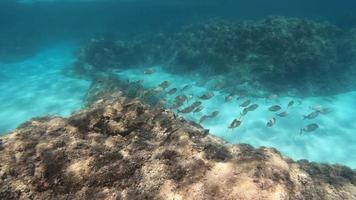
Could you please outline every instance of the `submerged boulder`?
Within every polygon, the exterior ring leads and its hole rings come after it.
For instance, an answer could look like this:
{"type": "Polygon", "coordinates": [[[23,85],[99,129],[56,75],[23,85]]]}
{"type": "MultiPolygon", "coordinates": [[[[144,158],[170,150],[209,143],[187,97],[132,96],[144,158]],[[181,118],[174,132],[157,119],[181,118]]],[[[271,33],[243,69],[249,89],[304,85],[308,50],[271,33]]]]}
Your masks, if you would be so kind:
{"type": "Polygon", "coordinates": [[[356,199],[356,172],[344,166],[318,164],[302,161],[296,162],[284,157],[276,149],[264,148],[256,149],[246,144],[230,145],[210,135],[203,129],[197,125],[177,116],[171,111],[158,108],[151,108],[137,100],[130,100],[114,93],[115,98],[98,100],[86,109],[74,114],[70,118],[50,117],[33,119],[7,135],[0,138],[0,199],[197,199],[318,199],[322,200],[333,199],[356,199]]]}

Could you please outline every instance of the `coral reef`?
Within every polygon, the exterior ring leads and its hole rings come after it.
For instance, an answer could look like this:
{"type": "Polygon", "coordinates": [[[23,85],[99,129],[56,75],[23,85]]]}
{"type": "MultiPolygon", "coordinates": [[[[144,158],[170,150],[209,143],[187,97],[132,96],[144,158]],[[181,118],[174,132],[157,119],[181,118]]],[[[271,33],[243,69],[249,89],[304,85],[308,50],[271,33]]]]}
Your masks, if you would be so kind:
{"type": "Polygon", "coordinates": [[[111,94],[112,98],[100,99],[86,109],[74,114],[70,118],[50,117],[37,118],[25,123],[13,132],[0,138],[0,199],[150,199],[314,199],[326,200],[331,199],[356,199],[356,172],[344,166],[319,164],[302,161],[296,162],[282,156],[275,149],[265,148],[256,149],[246,144],[230,145],[212,136],[198,125],[178,117],[171,111],[147,106],[136,100],[127,99],[119,92],[111,94]]]}
{"type": "MultiPolygon", "coordinates": [[[[246,21],[238,23],[216,20],[201,24],[188,26],[173,34],[165,34],[161,33],[153,36],[140,37],[129,41],[94,40],[81,50],[79,57],[81,62],[89,64],[98,70],[107,71],[111,69],[121,69],[129,67],[156,65],[161,65],[166,69],[178,73],[188,73],[194,71],[203,71],[205,75],[225,74],[233,77],[234,81],[242,82],[247,81],[251,83],[258,82],[268,90],[276,92],[282,92],[294,89],[305,95],[324,95],[338,92],[349,89],[354,81],[349,76],[350,72],[355,70],[355,53],[353,44],[355,40],[351,31],[342,30],[331,24],[296,18],[276,17],[270,17],[256,21],[246,21]]],[[[76,66],[83,69],[82,65],[76,66]]]]}

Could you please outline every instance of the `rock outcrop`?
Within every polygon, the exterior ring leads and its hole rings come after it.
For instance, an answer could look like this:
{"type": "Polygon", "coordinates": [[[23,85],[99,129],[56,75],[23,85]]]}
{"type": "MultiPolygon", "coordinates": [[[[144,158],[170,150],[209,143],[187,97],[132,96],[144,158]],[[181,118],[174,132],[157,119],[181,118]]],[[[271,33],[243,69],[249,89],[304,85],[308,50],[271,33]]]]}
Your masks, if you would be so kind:
{"type": "Polygon", "coordinates": [[[91,70],[95,75],[98,71],[103,72],[131,67],[157,65],[161,65],[164,69],[174,73],[190,74],[196,72],[210,76],[221,74],[231,82],[227,85],[238,85],[246,82],[250,84],[257,83],[266,90],[277,93],[289,92],[293,90],[302,95],[328,95],[346,91],[354,90],[355,86],[353,75],[356,71],[356,55],[353,45],[355,41],[352,30],[342,30],[332,24],[297,18],[275,17],[270,17],[265,19],[238,23],[221,20],[213,20],[206,23],[187,26],[174,33],[163,33],[155,35],[145,35],[131,40],[117,41],[101,39],[93,40],[83,47],[78,57],[79,61],[74,68],[80,74],[88,74],[91,70]]]}
{"type": "Polygon", "coordinates": [[[0,199],[140,199],[220,199],[269,199],[273,200],[284,199],[318,199],[322,200],[333,199],[356,199],[356,172],[346,167],[311,163],[304,161],[296,162],[282,156],[277,150],[269,148],[254,148],[246,144],[233,145],[227,144],[211,135],[201,127],[178,116],[168,110],[148,107],[137,100],[130,100],[118,94],[116,98],[109,100],[99,100],[90,107],[67,118],[55,117],[36,118],[22,125],[13,132],[0,138],[0,199]]]}

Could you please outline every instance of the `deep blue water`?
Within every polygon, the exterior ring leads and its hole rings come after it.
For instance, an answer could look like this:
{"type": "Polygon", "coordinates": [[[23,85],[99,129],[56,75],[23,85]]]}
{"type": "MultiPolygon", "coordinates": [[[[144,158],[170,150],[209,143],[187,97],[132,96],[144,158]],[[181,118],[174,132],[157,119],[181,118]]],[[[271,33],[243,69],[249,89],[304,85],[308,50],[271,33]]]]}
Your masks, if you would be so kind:
{"type": "MultiPolygon", "coordinates": [[[[77,59],[78,50],[92,38],[111,38],[128,39],[138,35],[145,35],[161,32],[173,32],[188,24],[203,22],[209,19],[220,18],[232,20],[259,19],[270,15],[305,18],[332,23],[343,29],[356,28],[356,1],[316,0],[312,1],[302,0],[289,1],[281,0],[255,0],[245,1],[231,0],[181,1],[167,0],[156,1],[152,0],[69,2],[60,1],[54,2],[20,3],[13,0],[2,0],[0,4],[0,134],[4,134],[13,130],[20,124],[33,117],[48,115],[67,116],[71,113],[84,107],[84,99],[90,84],[89,80],[83,80],[64,73],[77,59]]],[[[272,116],[266,111],[272,102],[256,98],[252,100],[260,104],[260,110],[251,115],[249,120],[237,132],[226,129],[232,118],[241,111],[230,112],[239,106],[232,103],[224,104],[224,93],[214,91],[216,96],[212,101],[205,103],[206,113],[216,110],[221,110],[218,119],[202,124],[216,135],[232,143],[249,143],[255,146],[270,146],[275,147],[287,155],[295,159],[305,158],[315,161],[346,164],[356,169],[356,138],[354,134],[356,130],[355,91],[350,91],[327,97],[301,97],[281,96],[277,103],[286,104],[292,99],[298,99],[302,104],[290,112],[291,117],[284,119],[273,129],[265,129],[265,122],[272,116]],[[311,107],[320,105],[333,109],[333,114],[317,118],[320,128],[315,134],[299,136],[299,130],[307,123],[298,117],[308,112],[311,107]]],[[[195,80],[175,74],[170,74],[161,70],[159,66],[148,66],[157,68],[157,74],[147,78],[136,69],[124,70],[119,74],[133,80],[145,79],[147,88],[158,84],[164,79],[170,79],[177,88],[189,82],[197,85],[188,91],[193,95],[198,95],[207,90],[200,83],[208,80],[195,80]]],[[[187,119],[198,120],[202,114],[188,114],[187,119]]]]}

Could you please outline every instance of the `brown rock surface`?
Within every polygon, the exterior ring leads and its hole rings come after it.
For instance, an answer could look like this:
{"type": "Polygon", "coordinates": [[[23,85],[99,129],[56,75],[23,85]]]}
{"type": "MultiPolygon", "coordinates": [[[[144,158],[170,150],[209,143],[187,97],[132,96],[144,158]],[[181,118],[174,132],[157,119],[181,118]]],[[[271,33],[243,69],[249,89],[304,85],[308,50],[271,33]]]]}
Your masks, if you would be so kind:
{"type": "Polygon", "coordinates": [[[317,164],[304,161],[295,162],[280,155],[276,150],[269,148],[256,149],[248,145],[230,145],[210,135],[200,127],[177,116],[170,111],[146,106],[138,101],[119,97],[118,99],[107,101],[100,100],[89,108],[75,114],[68,119],[57,117],[36,118],[24,124],[13,132],[0,138],[0,199],[126,199],[130,200],[157,199],[196,200],[217,199],[263,200],[294,199],[356,199],[356,173],[347,167],[317,164]]]}

